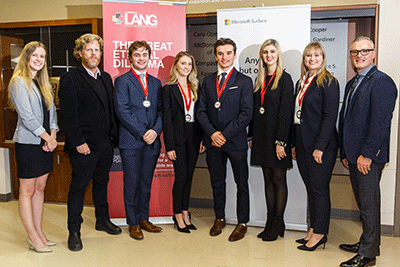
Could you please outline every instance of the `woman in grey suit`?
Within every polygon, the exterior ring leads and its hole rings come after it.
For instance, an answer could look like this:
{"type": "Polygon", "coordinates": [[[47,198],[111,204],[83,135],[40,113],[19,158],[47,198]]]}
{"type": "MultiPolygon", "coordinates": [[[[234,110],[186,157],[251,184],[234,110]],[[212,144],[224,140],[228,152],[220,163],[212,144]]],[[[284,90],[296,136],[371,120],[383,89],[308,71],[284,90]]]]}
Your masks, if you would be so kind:
{"type": "Polygon", "coordinates": [[[11,79],[9,87],[9,99],[11,107],[16,110],[18,117],[17,126],[12,140],[16,142],[15,146],[17,163],[17,174],[20,183],[19,196],[19,209],[22,221],[28,233],[27,241],[30,249],[34,249],[37,252],[53,252],[49,246],[54,246],[57,244],[48,240],[42,230],[42,221],[44,197],[44,191],[48,175],[53,169],[53,158],[52,151],[57,147],[56,134],[58,130],[56,113],[50,84],[48,74],[46,60],[46,48],[42,43],[34,41],[25,45],[11,79]]]}

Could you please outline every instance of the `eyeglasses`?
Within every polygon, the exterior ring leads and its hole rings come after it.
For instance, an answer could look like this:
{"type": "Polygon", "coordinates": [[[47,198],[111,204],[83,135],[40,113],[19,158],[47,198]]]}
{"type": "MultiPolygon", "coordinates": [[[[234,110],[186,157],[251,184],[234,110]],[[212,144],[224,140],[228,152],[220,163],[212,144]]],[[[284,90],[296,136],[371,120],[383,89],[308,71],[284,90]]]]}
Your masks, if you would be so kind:
{"type": "Polygon", "coordinates": [[[375,50],[373,49],[362,49],[360,50],[350,50],[350,55],[354,57],[356,57],[360,52],[362,56],[367,56],[370,52],[371,51],[375,50]]]}

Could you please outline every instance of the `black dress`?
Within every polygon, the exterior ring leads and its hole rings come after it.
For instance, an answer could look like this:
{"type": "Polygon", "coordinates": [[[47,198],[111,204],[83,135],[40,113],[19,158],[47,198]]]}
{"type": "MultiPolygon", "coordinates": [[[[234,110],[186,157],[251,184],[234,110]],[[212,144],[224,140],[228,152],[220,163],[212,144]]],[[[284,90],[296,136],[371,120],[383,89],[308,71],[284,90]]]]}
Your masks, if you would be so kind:
{"type": "MultiPolygon", "coordinates": [[[[15,148],[17,164],[17,177],[23,179],[36,178],[43,175],[53,171],[53,152],[47,152],[42,149],[45,142],[42,138],[40,145],[15,143],[15,148]]],[[[42,105],[44,116],[43,122],[43,126],[48,134],[50,135],[50,113],[46,106],[45,101],[41,92],[38,82],[34,80],[35,84],[39,90],[42,100],[42,105]]]]}
{"type": "MultiPolygon", "coordinates": [[[[253,119],[249,128],[249,135],[252,139],[251,160],[251,164],[271,168],[292,168],[291,143],[291,132],[293,120],[293,112],[294,90],[293,82],[289,74],[284,71],[276,89],[271,90],[274,80],[270,83],[265,94],[263,106],[265,110],[264,114],[260,114],[261,100],[261,87],[254,95],[254,106],[253,119]],[[280,160],[276,157],[276,141],[281,142],[286,145],[285,148],[286,157],[280,160]]],[[[267,76],[267,82],[272,77],[267,76]]]]}

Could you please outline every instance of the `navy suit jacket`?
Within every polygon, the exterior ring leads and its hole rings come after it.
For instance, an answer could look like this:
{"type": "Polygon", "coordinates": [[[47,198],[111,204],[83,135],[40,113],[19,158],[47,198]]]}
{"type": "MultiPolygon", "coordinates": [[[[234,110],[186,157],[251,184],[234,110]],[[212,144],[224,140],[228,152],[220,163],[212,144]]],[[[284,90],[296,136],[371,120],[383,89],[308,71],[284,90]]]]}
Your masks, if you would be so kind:
{"type": "Polygon", "coordinates": [[[157,132],[157,138],[153,144],[155,149],[159,149],[161,145],[160,142],[160,136],[162,129],[162,121],[161,84],[160,80],[148,74],[148,99],[151,103],[150,107],[146,108],[142,105],[145,98],[144,91],[137,77],[129,70],[128,72],[116,78],[115,81],[114,99],[115,103],[115,113],[119,120],[119,149],[139,149],[148,144],[143,140],[143,136],[150,128],[157,132]]]}
{"type": "Polygon", "coordinates": [[[248,147],[246,128],[252,119],[253,111],[253,86],[251,78],[241,73],[234,69],[220,98],[221,105],[217,110],[214,106],[215,102],[218,100],[216,86],[217,72],[210,75],[205,78],[200,92],[199,105],[197,113],[197,117],[205,133],[203,141],[203,145],[207,147],[212,147],[211,135],[217,131],[221,131],[227,142],[222,146],[231,149],[247,149],[248,147]]]}
{"type": "MultiPolygon", "coordinates": [[[[316,81],[319,76],[316,76],[306,92],[303,98],[301,115],[300,119],[301,123],[301,129],[303,138],[303,142],[305,149],[308,153],[312,153],[316,149],[323,151],[335,149],[338,147],[338,134],[336,128],[336,124],[339,106],[339,85],[335,77],[329,85],[326,79],[321,87],[318,86],[316,81]]],[[[296,86],[297,91],[297,95],[299,92],[298,82],[296,86]]],[[[294,145],[295,147],[296,140],[294,140],[294,145]]]]}
{"type": "MultiPolygon", "coordinates": [[[[354,94],[348,108],[345,116],[344,105],[342,106],[339,123],[340,143],[341,159],[347,158],[350,163],[357,164],[357,160],[360,155],[372,159],[372,163],[385,163],[389,161],[389,146],[391,121],[397,95],[397,89],[395,84],[389,76],[378,70],[375,65],[363,79],[354,94]]],[[[353,77],[346,85],[345,98],[346,99],[354,79],[353,77]]]]}

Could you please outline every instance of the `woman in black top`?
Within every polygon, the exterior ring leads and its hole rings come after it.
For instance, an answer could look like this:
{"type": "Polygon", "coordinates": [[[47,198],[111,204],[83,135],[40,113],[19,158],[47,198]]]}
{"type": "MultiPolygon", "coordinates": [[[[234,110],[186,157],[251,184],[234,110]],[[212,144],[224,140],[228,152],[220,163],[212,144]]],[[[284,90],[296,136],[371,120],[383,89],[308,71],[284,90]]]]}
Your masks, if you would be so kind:
{"type": "Polygon", "coordinates": [[[339,85],[336,79],[326,68],[326,55],[323,46],[318,42],[312,42],[305,47],[303,54],[303,59],[301,67],[301,75],[296,87],[297,92],[295,100],[293,156],[297,161],[298,168],[307,190],[310,218],[309,230],[306,237],[295,241],[304,245],[297,247],[302,250],[313,251],[319,246],[326,243],[329,226],[331,205],[329,184],[337,155],[338,143],[338,134],[336,129],[339,101],[339,85]]]}
{"type": "Polygon", "coordinates": [[[190,194],[192,179],[198,154],[204,152],[205,148],[201,144],[203,132],[199,123],[195,117],[198,97],[198,87],[197,72],[194,57],[186,52],[179,52],[176,57],[170,72],[170,79],[162,89],[163,111],[163,134],[168,158],[173,162],[175,174],[175,179],[173,187],[173,209],[174,213],[173,220],[179,232],[191,233],[189,229],[196,230],[196,227],[190,222],[190,215],[188,211],[190,194]]]}
{"type": "Polygon", "coordinates": [[[264,241],[272,241],[277,239],[280,234],[283,238],[285,226],[283,220],[287,199],[287,192],[286,175],[287,169],[292,167],[290,134],[292,125],[293,103],[294,88],[291,76],[283,70],[282,54],[279,43],[273,39],[268,39],[261,46],[260,51],[259,72],[256,83],[254,94],[254,113],[249,133],[251,150],[251,164],[261,166],[263,172],[265,184],[265,191],[268,214],[265,228],[258,236],[264,241]]]}

